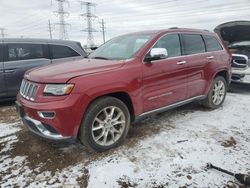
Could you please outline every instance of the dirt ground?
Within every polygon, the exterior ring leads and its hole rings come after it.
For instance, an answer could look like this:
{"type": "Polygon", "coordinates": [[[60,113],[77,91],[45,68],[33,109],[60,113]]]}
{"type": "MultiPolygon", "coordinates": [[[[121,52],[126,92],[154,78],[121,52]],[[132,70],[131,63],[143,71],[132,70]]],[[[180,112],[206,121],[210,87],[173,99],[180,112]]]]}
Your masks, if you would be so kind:
{"type": "MultiPolygon", "coordinates": [[[[31,133],[25,128],[16,113],[13,102],[0,103],[0,129],[5,126],[7,134],[0,134],[0,187],[33,187],[36,185],[47,187],[88,187],[92,187],[89,183],[89,177],[96,175],[89,172],[89,165],[103,160],[112,155],[111,160],[119,160],[119,155],[117,156],[117,150],[122,154],[129,150],[137,147],[141,141],[149,138],[153,138],[160,134],[163,127],[162,122],[168,117],[193,113],[195,111],[206,111],[210,112],[210,110],[204,108],[195,103],[166,112],[168,113],[159,114],[155,116],[136,123],[131,127],[128,137],[123,146],[111,150],[103,153],[90,153],[77,141],[69,143],[62,143],[52,142],[42,139],[31,133]],[[77,164],[81,164],[81,173],[73,177],[68,176],[75,173],[69,169],[77,164]],[[9,130],[8,125],[11,125],[9,130]]],[[[142,187],[140,184],[125,176],[116,180],[118,187],[142,187]]],[[[243,86],[233,85],[230,90],[232,94],[241,94],[250,95],[250,86],[243,86]]],[[[221,146],[228,148],[237,147],[238,141],[233,134],[232,136],[221,141],[221,146]]],[[[159,183],[152,181],[149,187],[169,187],[169,183],[165,182],[159,183]]],[[[163,125],[168,130],[175,130],[176,126],[171,120],[163,125]]],[[[224,182],[223,187],[245,187],[233,182],[224,182]]],[[[138,160],[135,154],[128,157],[131,162],[138,160]]],[[[192,181],[192,173],[185,176],[188,181],[192,181]]],[[[185,184],[183,187],[200,187],[202,186],[185,184]]],[[[177,143],[181,144],[189,140],[183,140],[179,139],[177,143]]],[[[176,177],[184,175],[176,170],[176,177]]],[[[180,159],[183,156],[179,153],[180,159]]],[[[250,152],[247,150],[244,152],[250,152]]],[[[220,187],[220,185],[214,187],[220,187]]],[[[248,169],[250,168],[249,164],[248,169]]]]}

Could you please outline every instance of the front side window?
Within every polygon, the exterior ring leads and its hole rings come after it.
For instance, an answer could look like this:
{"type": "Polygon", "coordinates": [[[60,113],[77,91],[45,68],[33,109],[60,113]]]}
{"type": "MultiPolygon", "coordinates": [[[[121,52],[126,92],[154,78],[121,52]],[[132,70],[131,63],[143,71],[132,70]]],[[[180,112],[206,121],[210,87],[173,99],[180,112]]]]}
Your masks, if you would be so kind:
{"type": "Polygon", "coordinates": [[[50,45],[51,55],[52,53],[52,59],[56,59],[63,58],[73,57],[80,56],[79,54],[72,49],[66,46],[60,45],[50,45]]]}
{"type": "Polygon", "coordinates": [[[44,55],[43,48],[42,44],[8,44],[8,60],[11,61],[22,60],[35,59],[44,58],[44,55]]]}
{"type": "Polygon", "coordinates": [[[179,35],[177,34],[169,34],[164,36],[152,47],[155,48],[164,48],[166,49],[168,53],[168,57],[172,57],[181,56],[181,48],[180,44],[179,35]]]}
{"type": "Polygon", "coordinates": [[[121,60],[132,58],[152,37],[152,35],[148,34],[130,34],[132,35],[127,35],[119,37],[117,37],[109,41],[100,47],[95,51],[89,55],[89,58],[102,59],[121,60]]]}
{"type": "Polygon", "coordinates": [[[202,53],[206,51],[205,49],[205,45],[203,40],[201,36],[202,35],[194,34],[182,34],[183,42],[184,54],[187,55],[202,53]]]}
{"type": "Polygon", "coordinates": [[[214,36],[203,35],[203,37],[205,41],[208,53],[209,52],[214,51],[218,51],[223,49],[219,42],[218,41],[214,36]]]}

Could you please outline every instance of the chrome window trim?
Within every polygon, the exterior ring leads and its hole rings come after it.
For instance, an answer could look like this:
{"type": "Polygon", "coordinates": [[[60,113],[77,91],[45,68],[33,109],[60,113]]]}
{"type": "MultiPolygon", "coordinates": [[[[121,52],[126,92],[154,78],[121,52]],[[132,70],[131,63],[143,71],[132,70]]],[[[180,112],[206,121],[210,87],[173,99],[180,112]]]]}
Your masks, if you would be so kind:
{"type": "MultiPolygon", "coordinates": [[[[223,45],[221,45],[222,44],[218,41],[219,42],[223,49],[222,50],[212,51],[208,51],[200,53],[185,55],[178,56],[166,58],[164,59],[154,60],[150,62],[153,63],[159,63],[157,62],[162,61],[174,59],[182,57],[187,57],[197,55],[202,55],[204,54],[218,52],[225,51],[225,49],[223,45]]],[[[142,59],[142,64],[146,64],[147,62],[144,61],[146,56],[157,42],[163,37],[167,35],[175,34],[179,35],[180,34],[188,34],[201,35],[202,37],[202,34],[195,33],[185,32],[180,32],[176,33],[172,32],[174,33],[167,33],[161,36],[150,48],[145,54],[142,59]]],[[[180,38],[180,42],[181,44],[181,40],[180,38]]],[[[205,42],[204,43],[205,45],[205,42]]]]}

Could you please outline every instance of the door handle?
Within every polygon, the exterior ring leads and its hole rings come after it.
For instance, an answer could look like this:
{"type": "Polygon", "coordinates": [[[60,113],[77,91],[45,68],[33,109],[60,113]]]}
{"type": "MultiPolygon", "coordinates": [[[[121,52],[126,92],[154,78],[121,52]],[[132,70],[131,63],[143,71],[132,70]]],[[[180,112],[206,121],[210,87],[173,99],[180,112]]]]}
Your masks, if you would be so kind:
{"type": "Polygon", "coordinates": [[[179,61],[178,60],[177,65],[182,65],[188,63],[185,61],[179,61]]]}
{"type": "Polygon", "coordinates": [[[14,73],[16,71],[13,69],[7,69],[3,71],[6,73],[14,73]]]}
{"type": "Polygon", "coordinates": [[[206,58],[210,60],[214,59],[214,56],[209,56],[206,58]]]}

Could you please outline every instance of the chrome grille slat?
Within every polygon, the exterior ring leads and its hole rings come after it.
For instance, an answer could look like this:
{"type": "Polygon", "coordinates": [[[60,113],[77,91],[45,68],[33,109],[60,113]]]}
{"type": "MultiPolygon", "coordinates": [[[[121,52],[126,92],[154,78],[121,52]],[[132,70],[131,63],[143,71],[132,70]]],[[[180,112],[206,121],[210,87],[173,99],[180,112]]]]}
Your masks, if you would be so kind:
{"type": "Polygon", "coordinates": [[[35,99],[38,88],[38,84],[33,83],[24,79],[22,82],[20,89],[20,95],[26,99],[29,100],[34,101],[34,99],[35,99]]]}

